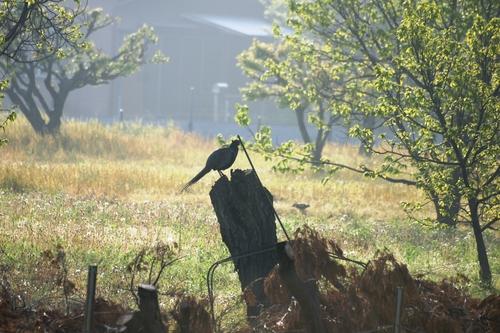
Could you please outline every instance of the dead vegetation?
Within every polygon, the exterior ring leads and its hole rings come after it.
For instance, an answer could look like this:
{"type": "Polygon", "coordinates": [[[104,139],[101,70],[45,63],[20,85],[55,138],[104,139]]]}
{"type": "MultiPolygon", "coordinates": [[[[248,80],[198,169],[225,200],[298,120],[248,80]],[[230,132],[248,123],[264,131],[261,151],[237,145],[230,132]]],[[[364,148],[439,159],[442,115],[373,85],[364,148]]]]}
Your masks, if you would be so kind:
{"type": "MultiPolygon", "coordinates": [[[[412,278],[405,264],[399,263],[389,251],[381,251],[364,267],[356,267],[344,260],[340,246],[333,241],[322,238],[315,230],[304,228],[297,230],[293,249],[296,255],[295,266],[304,279],[317,279],[320,286],[323,317],[327,332],[358,332],[371,331],[377,328],[388,328],[394,324],[396,293],[396,287],[404,287],[402,315],[402,326],[420,332],[500,332],[500,295],[491,295],[482,300],[469,296],[462,287],[470,281],[464,276],[458,274],[456,278],[435,282],[426,280],[421,276],[412,278]]],[[[271,329],[275,332],[285,332],[304,328],[306,319],[301,316],[300,305],[284,291],[275,269],[266,282],[266,292],[277,304],[259,317],[260,325],[271,329]]]]}
{"type": "MultiPolygon", "coordinates": [[[[423,276],[411,276],[406,265],[399,263],[389,251],[380,251],[375,258],[365,264],[349,262],[344,256],[341,247],[331,239],[325,239],[316,231],[307,227],[296,230],[293,245],[296,269],[303,280],[315,279],[320,289],[320,303],[327,332],[359,332],[372,331],[377,328],[388,330],[394,324],[396,287],[404,287],[401,323],[405,327],[418,332],[500,332],[500,295],[493,294],[481,300],[469,296],[464,286],[470,281],[462,275],[436,282],[428,280],[423,276]]],[[[11,293],[4,280],[0,294],[0,331],[5,333],[52,332],[82,332],[84,304],[63,309],[42,304],[37,308],[21,307],[16,301],[20,296],[11,293]]],[[[275,304],[260,315],[253,323],[253,328],[242,327],[239,332],[285,332],[305,329],[307,319],[301,315],[300,305],[284,288],[275,268],[266,280],[265,291],[275,304]]],[[[209,302],[178,293],[172,311],[163,314],[163,319],[168,330],[177,330],[176,317],[181,303],[188,304],[191,310],[190,314],[191,332],[212,332],[208,310],[209,302]]],[[[131,311],[120,304],[98,298],[95,307],[95,332],[109,332],[116,329],[119,318],[131,311]]],[[[62,257],[52,256],[45,253],[49,264],[62,257]]]]}

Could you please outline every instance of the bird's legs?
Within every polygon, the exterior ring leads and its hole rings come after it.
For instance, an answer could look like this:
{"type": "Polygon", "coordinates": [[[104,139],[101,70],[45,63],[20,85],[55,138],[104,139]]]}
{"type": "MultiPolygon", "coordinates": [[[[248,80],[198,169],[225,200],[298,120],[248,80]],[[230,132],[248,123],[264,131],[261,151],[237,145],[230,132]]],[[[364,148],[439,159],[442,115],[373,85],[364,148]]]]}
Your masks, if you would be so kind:
{"type": "Polygon", "coordinates": [[[220,170],[217,170],[220,176],[221,177],[225,177],[224,173],[220,170]]]}

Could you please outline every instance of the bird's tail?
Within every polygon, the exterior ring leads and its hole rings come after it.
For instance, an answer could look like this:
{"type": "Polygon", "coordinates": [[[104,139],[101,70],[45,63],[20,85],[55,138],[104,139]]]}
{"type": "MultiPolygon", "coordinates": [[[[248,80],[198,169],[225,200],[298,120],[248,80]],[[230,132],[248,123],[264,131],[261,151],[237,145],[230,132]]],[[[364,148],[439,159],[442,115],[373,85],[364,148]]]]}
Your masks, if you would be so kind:
{"type": "Polygon", "coordinates": [[[210,168],[205,168],[202,170],[185,185],[180,192],[180,193],[184,192],[187,188],[194,184],[198,181],[210,171],[210,168]]]}

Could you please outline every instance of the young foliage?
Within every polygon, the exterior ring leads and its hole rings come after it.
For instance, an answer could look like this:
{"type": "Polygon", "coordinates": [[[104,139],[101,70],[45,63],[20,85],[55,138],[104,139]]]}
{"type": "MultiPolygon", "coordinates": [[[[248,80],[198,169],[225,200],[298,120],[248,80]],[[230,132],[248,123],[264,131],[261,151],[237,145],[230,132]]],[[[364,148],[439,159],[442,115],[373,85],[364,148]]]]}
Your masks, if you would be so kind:
{"type": "Polygon", "coordinates": [[[59,52],[65,44],[76,46],[80,44],[78,40],[83,36],[80,29],[82,25],[76,22],[76,17],[81,14],[85,5],[81,7],[81,1],[75,0],[68,7],[63,0],[42,0],[32,1],[10,0],[0,2],[0,57],[9,59],[13,61],[38,61],[59,52]]]}
{"type": "MultiPolygon", "coordinates": [[[[53,55],[37,63],[29,62],[13,63],[7,59],[0,60],[0,67],[12,77],[10,85],[5,92],[13,102],[17,104],[36,132],[43,134],[59,132],[65,103],[70,92],[88,85],[95,86],[108,83],[121,76],[129,76],[139,70],[140,66],[150,63],[167,62],[166,58],[158,52],[150,57],[147,52],[148,47],[158,41],[153,29],[145,25],[135,32],[125,37],[124,42],[115,56],[109,56],[97,47],[89,38],[95,32],[116,23],[116,19],[103,14],[101,8],[85,12],[82,18],[84,38],[80,40],[80,46],[63,48],[60,54],[65,57],[53,55]],[[37,76],[44,76],[43,85],[37,83],[37,76]],[[47,91],[48,95],[43,93],[43,88],[47,91]],[[49,117],[47,122],[44,116],[49,117]]],[[[21,59],[28,60],[24,55],[20,55],[21,59]]]]}
{"type": "MultiPolygon", "coordinates": [[[[385,156],[383,163],[373,170],[360,166],[365,176],[401,182],[423,189],[436,210],[436,222],[451,226],[461,223],[468,223],[473,227],[481,270],[481,278],[486,282],[491,281],[491,273],[482,234],[486,229],[493,229],[500,218],[499,207],[499,188],[500,163],[497,158],[500,147],[500,65],[498,58],[500,43],[500,2],[491,0],[479,3],[469,0],[451,2],[375,0],[336,0],[300,1],[288,0],[290,15],[287,24],[295,33],[278,35],[292,52],[287,56],[306,68],[321,70],[321,79],[298,89],[307,95],[308,101],[321,101],[326,112],[344,116],[351,110],[376,119],[382,124],[378,135],[370,128],[358,123],[351,128],[350,134],[361,140],[368,151],[385,156]],[[323,87],[322,82],[332,83],[323,87]]],[[[273,73],[276,77],[290,75],[290,66],[275,66],[273,73]]],[[[415,206],[404,204],[405,209],[411,214],[424,204],[418,202],[415,206]]],[[[309,155],[303,154],[309,162],[315,162],[309,155]]],[[[283,155],[289,163],[294,157],[283,155]]],[[[432,219],[423,219],[422,223],[432,223],[432,219]]]]}
{"type": "MultiPolygon", "coordinates": [[[[20,62],[36,62],[55,54],[61,55],[63,45],[80,46],[78,39],[82,37],[81,26],[75,22],[76,17],[82,13],[81,0],[75,0],[72,7],[62,6],[63,0],[47,0],[31,1],[9,0],[0,3],[0,58],[13,63],[20,62]]],[[[16,114],[13,109],[1,110],[10,112],[0,127],[5,132],[6,124],[15,120],[16,114]]],[[[6,76],[7,70],[2,67],[2,79],[0,85],[0,91],[5,91],[10,81],[6,76]]],[[[0,140],[0,146],[8,143],[8,139],[4,138],[0,140]]],[[[2,105],[4,96],[0,92],[0,105],[2,105]]]]}
{"type": "MultiPolygon", "coordinates": [[[[5,119],[3,123],[0,123],[0,131],[1,129],[4,135],[5,133],[5,129],[8,124],[9,123],[15,121],[15,120],[17,116],[16,112],[15,112],[11,110],[0,110],[3,111],[8,111],[9,113],[5,119]]],[[[0,146],[7,144],[10,141],[6,138],[0,138],[0,146]]]]}

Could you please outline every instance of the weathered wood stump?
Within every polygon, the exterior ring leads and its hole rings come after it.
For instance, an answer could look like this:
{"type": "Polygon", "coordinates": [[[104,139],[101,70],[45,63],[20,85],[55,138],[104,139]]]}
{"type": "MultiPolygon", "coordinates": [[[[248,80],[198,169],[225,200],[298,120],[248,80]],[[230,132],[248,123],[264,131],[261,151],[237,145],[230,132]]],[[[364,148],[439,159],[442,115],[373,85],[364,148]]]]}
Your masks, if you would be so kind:
{"type": "Polygon", "coordinates": [[[279,275],[283,284],[299,303],[302,314],[306,320],[307,332],[312,333],[326,333],[323,321],[322,311],[319,300],[319,290],[315,279],[311,279],[307,281],[303,280],[296,271],[294,255],[292,247],[288,242],[281,242],[275,245],[279,264],[279,275]]]}
{"type": "Polygon", "coordinates": [[[139,311],[134,312],[132,317],[125,323],[123,323],[127,328],[125,332],[128,333],[141,333],[145,332],[152,333],[167,333],[167,330],[161,318],[158,300],[158,293],[156,287],[154,286],[143,284],[138,285],[139,305],[139,311]]]}
{"type": "Polygon", "coordinates": [[[189,303],[185,301],[182,301],[179,305],[179,307],[178,312],[174,311],[169,312],[175,321],[176,321],[180,328],[180,333],[190,333],[190,310],[189,303]]]}
{"type": "Polygon", "coordinates": [[[264,291],[264,279],[278,262],[274,248],[277,241],[275,217],[272,202],[272,195],[259,182],[252,170],[245,171],[241,170],[231,170],[231,181],[226,177],[221,177],[214,185],[210,192],[210,196],[220,227],[222,238],[233,257],[249,254],[250,255],[233,260],[235,269],[238,273],[242,291],[251,291],[255,297],[255,303],[247,300],[247,316],[251,318],[259,315],[262,309],[270,306],[270,301],[264,291]]]}

